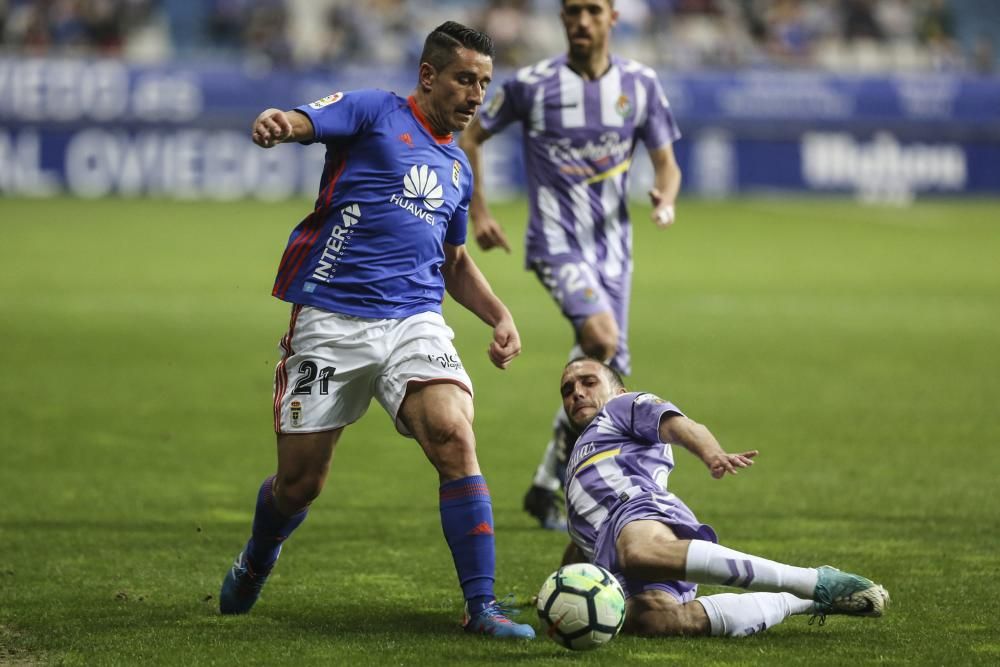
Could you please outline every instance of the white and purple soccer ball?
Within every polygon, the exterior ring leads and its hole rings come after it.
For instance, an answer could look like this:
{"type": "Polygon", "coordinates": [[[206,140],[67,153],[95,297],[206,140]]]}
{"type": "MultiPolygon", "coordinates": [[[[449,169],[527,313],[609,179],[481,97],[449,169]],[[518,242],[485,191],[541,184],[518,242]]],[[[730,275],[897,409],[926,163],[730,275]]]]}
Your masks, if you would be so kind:
{"type": "Polygon", "coordinates": [[[546,579],[538,594],[537,611],[545,626],[546,634],[557,643],[572,650],[591,650],[606,644],[618,634],[625,620],[625,595],[617,579],[603,568],[589,563],[578,563],[561,567],[546,579]]]}

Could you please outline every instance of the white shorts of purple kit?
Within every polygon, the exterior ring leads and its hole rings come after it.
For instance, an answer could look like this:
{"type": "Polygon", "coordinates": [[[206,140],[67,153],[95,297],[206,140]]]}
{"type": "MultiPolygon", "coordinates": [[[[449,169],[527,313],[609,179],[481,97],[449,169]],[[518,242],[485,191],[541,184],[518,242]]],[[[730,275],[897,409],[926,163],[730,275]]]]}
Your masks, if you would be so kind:
{"type": "Polygon", "coordinates": [[[682,603],[694,600],[697,590],[697,584],[684,581],[661,580],[656,581],[625,577],[618,562],[616,542],[623,528],[630,522],[641,520],[655,520],[667,525],[679,540],[694,539],[718,543],[715,531],[708,525],[699,522],[686,504],[670,492],[641,492],[618,505],[603,523],[597,535],[594,546],[594,563],[608,570],[617,577],[628,597],[650,590],[660,590],[669,594],[682,603]]]}

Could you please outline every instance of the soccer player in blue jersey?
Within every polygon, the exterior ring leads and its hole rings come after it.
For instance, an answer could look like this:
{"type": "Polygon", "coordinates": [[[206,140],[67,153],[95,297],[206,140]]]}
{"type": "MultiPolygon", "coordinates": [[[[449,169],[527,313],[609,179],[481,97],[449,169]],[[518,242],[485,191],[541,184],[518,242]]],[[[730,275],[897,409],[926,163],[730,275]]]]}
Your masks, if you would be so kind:
{"type": "Polygon", "coordinates": [[[824,620],[828,614],[881,617],[890,597],[884,588],[863,577],[829,567],[805,568],[782,564],[720,546],[713,528],[699,522],[684,502],[668,490],[668,477],[674,466],[671,443],[687,449],[704,463],[716,480],[752,465],[758,451],[728,454],[706,427],[686,417],[675,405],[649,393],[627,391],[619,374],[611,367],[596,360],[582,358],[570,362],[563,371],[560,387],[564,409],[570,422],[581,433],[572,450],[567,467],[566,495],[571,543],[563,561],[586,559],[616,574],[627,595],[625,631],[647,635],[687,635],[744,636],[760,632],[795,614],[810,614],[824,620]],[[698,583],[741,587],[755,592],[695,597],[698,583]]]}
{"type": "MultiPolygon", "coordinates": [[[[483,191],[481,144],[513,122],[521,123],[529,194],[529,219],[526,236],[526,261],[573,327],[576,345],[570,356],[585,355],[606,360],[622,374],[629,374],[628,315],[632,270],[632,235],[627,206],[628,171],[637,141],[643,141],[653,164],[652,220],[663,228],[674,222],[674,204],[682,179],[671,144],[681,136],[655,72],[638,62],[609,54],[610,32],[618,17],[611,0],[563,0],[561,15],[568,43],[568,52],[520,70],[498,90],[479,116],[462,135],[459,143],[469,156],[476,182],[470,209],[476,240],[483,249],[511,248],[501,227],[490,214],[483,191]]],[[[575,436],[559,408],[553,426],[553,433],[525,499],[525,509],[551,530],[565,527],[556,503],[566,456],[575,436]]]]}
{"type": "Polygon", "coordinates": [[[375,396],[401,434],[415,438],[440,475],[440,518],[465,598],[465,631],[497,637],[534,638],[532,626],[513,623],[494,597],[495,550],[491,498],[476,458],[471,383],[452,342],[453,333],[440,314],[445,291],[494,330],[487,354],[495,366],[504,369],[520,351],[519,335],[509,311],[495,294],[464,247],[473,177],[464,153],[456,146],[452,133],[465,128],[481,104],[492,75],[493,43],[487,35],[449,21],[428,35],[420,61],[417,86],[408,99],[376,89],[338,92],[290,111],[267,109],[253,122],[252,141],[266,149],[283,142],[324,143],[326,160],[315,208],[292,232],[277,272],[273,295],[292,304],[289,327],[280,344],[281,358],[275,372],[274,425],[277,436],[277,472],[260,486],[250,539],[223,580],[219,607],[223,614],[244,614],[252,608],[288,537],[304,520],[311,503],[323,489],[335,447],[345,427],[359,419],[375,396]]]}

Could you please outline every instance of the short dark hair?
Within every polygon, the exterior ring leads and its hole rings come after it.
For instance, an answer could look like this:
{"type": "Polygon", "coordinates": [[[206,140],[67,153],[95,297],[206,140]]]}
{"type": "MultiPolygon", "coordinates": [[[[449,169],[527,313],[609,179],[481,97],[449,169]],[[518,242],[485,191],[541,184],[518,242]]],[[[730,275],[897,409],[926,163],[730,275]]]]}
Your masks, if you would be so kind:
{"type": "Polygon", "coordinates": [[[420,63],[428,62],[438,71],[445,69],[454,57],[456,50],[463,47],[471,49],[488,56],[492,59],[495,55],[494,41],[486,34],[453,21],[448,21],[435,28],[426,38],[420,58],[420,63]]]}
{"type": "Polygon", "coordinates": [[[564,368],[568,368],[568,366],[581,361],[594,361],[603,367],[607,378],[613,389],[626,389],[622,375],[616,369],[605,362],[597,358],[584,355],[573,358],[569,361],[564,368]]]}

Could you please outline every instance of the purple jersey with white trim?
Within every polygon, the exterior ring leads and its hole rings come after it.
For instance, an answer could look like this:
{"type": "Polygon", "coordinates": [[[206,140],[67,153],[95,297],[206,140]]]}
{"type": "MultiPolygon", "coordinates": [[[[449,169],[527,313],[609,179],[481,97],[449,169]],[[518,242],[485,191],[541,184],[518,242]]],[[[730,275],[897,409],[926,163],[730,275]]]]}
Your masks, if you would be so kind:
{"type": "Polygon", "coordinates": [[[660,441],[659,426],[663,415],[684,415],[675,405],[649,393],[630,392],[611,399],[578,438],[568,459],[566,489],[567,508],[569,531],[575,542],[591,553],[601,526],[621,500],[645,491],[662,494],[667,491],[667,480],[674,463],[671,445],[660,441]]]}
{"type": "Polygon", "coordinates": [[[450,137],[433,136],[414,101],[380,90],[361,90],[335,94],[296,108],[310,119],[315,131],[314,141],[326,144],[326,160],[315,210],[292,231],[274,283],[273,295],[289,302],[317,307],[328,311],[368,318],[403,318],[422,312],[440,312],[445,290],[441,267],[445,259],[443,244],[464,245],[472,186],[471,170],[465,154],[450,137]]]}
{"type": "Polygon", "coordinates": [[[487,132],[496,133],[515,120],[522,124],[531,212],[526,237],[526,260],[573,254],[612,278],[628,271],[631,265],[631,230],[627,208],[627,172],[638,138],[650,150],[661,148],[681,136],[655,71],[632,60],[611,56],[611,67],[597,80],[584,80],[568,66],[565,54],[519,70],[515,78],[506,81],[480,114],[480,123],[487,132]]]}

